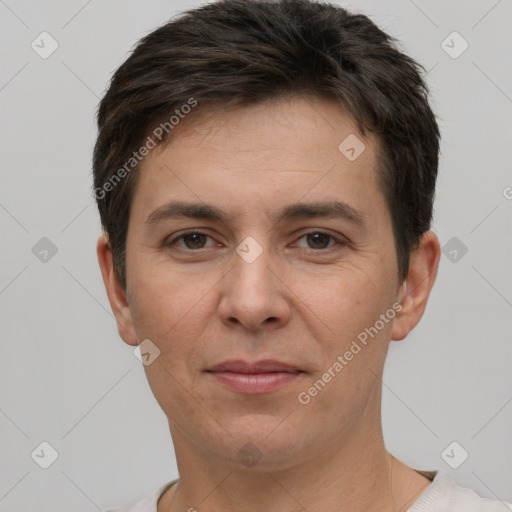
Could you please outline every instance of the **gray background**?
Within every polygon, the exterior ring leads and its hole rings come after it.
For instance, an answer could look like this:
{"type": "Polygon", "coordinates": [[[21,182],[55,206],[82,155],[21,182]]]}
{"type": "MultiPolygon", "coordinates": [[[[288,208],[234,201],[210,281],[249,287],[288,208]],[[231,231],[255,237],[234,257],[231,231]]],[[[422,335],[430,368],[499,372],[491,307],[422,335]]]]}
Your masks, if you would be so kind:
{"type": "MultiPolygon", "coordinates": [[[[0,381],[0,511],[95,511],[131,502],[178,475],[166,419],[150,390],[140,363],[119,337],[107,300],[94,250],[100,226],[91,191],[91,153],[96,134],[94,113],[110,77],[138,39],[177,12],[200,3],[193,1],[42,1],[0,0],[2,149],[0,203],[1,241],[0,282],[1,332],[0,381]],[[60,47],[45,60],[30,47],[43,30],[49,32],[60,47]],[[42,469],[30,455],[45,440],[58,452],[58,459],[47,469],[42,469]],[[46,236],[58,250],[41,261],[39,240],[46,236]]],[[[444,138],[433,227],[445,248],[437,280],[424,319],[406,340],[391,345],[383,386],[383,427],[388,450],[416,469],[443,469],[484,496],[512,501],[512,429],[511,342],[512,321],[511,220],[512,197],[510,115],[512,110],[510,0],[454,1],[368,0],[353,5],[403,42],[405,50],[425,66],[444,138]],[[470,454],[458,469],[451,469],[440,454],[455,440],[470,454]],[[452,58],[462,47],[461,39],[447,39],[451,57],[441,43],[455,30],[470,44],[462,55],[452,58]]],[[[451,459],[460,458],[460,448],[456,447],[451,459]]]]}

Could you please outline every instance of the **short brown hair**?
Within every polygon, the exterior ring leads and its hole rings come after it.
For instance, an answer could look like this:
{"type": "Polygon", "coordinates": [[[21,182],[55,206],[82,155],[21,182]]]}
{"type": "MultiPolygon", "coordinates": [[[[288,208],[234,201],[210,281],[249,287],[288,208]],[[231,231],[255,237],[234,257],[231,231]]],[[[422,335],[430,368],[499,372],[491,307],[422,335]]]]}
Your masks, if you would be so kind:
{"type": "MultiPolygon", "coordinates": [[[[239,107],[292,94],[308,94],[337,100],[350,113],[363,135],[369,130],[377,135],[380,143],[379,176],[392,219],[400,280],[407,276],[410,252],[417,246],[420,236],[430,228],[437,175],[440,133],[428,100],[428,89],[422,76],[424,68],[399,50],[396,40],[381,30],[365,15],[351,13],[339,6],[308,0],[220,0],[183,13],[141,39],[129,57],[114,74],[109,87],[99,106],[97,120],[99,133],[94,150],[93,169],[95,193],[103,228],[110,240],[115,271],[122,285],[126,287],[126,238],[131,204],[138,177],[138,163],[134,158],[135,152],[153,137],[148,136],[156,122],[171,116],[193,100],[195,105],[216,104],[228,107],[239,107]]],[[[165,133],[155,144],[168,142],[172,123],[167,122],[165,133]]]]}

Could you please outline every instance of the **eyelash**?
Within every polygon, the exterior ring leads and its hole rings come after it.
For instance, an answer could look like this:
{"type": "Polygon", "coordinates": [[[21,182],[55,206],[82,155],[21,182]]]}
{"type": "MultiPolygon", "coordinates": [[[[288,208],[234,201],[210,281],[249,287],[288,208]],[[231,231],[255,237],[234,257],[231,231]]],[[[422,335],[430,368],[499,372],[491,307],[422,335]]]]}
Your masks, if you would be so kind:
{"type": "MultiPolygon", "coordinates": [[[[316,253],[321,252],[330,252],[334,250],[338,250],[347,245],[348,242],[333,235],[331,233],[320,230],[313,230],[302,234],[297,240],[299,240],[310,235],[314,234],[318,234],[325,235],[331,239],[336,243],[331,247],[323,248],[319,249],[307,248],[301,248],[299,249],[313,251],[316,253]]],[[[205,236],[209,238],[214,239],[209,235],[197,230],[191,230],[180,235],[169,241],[164,243],[165,247],[170,247],[175,246],[176,242],[183,239],[188,236],[196,234],[205,236]]],[[[207,248],[192,249],[179,247],[181,249],[187,251],[194,252],[198,252],[207,248]]]]}

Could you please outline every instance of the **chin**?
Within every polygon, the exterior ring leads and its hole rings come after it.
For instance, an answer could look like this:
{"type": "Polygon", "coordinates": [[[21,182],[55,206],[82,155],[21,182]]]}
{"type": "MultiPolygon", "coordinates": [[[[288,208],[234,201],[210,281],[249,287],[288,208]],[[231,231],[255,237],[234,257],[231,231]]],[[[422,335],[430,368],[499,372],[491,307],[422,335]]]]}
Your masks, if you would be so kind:
{"type": "Polygon", "coordinates": [[[234,465],[238,470],[245,469],[257,472],[286,470],[299,463],[305,456],[304,451],[305,443],[303,429],[298,428],[295,436],[291,434],[290,430],[280,432],[274,423],[271,428],[230,430],[232,437],[227,436],[225,445],[221,451],[220,456],[229,458],[230,464],[234,465]]]}

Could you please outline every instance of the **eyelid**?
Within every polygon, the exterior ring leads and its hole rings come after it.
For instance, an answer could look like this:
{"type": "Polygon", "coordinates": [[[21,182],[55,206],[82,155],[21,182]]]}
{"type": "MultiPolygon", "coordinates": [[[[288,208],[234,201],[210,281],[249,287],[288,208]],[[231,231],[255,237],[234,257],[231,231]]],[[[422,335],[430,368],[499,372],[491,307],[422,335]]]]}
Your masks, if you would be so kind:
{"type": "Polygon", "coordinates": [[[318,253],[323,252],[327,252],[331,250],[334,250],[338,247],[344,246],[350,244],[347,238],[341,235],[336,234],[336,235],[330,232],[323,229],[309,229],[309,230],[299,235],[293,243],[294,245],[299,240],[308,235],[313,234],[320,234],[328,236],[336,242],[333,246],[323,249],[301,248],[300,249],[313,251],[318,253]]]}
{"type": "MultiPolygon", "coordinates": [[[[337,247],[348,245],[350,242],[347,238],[342,235],[336,235],[323,229],[313,229],[307,228],[308,230],[299,235],[292,244],[296,244],[297,241],[310,234],[322,234],[330,237],[334,240],[335,244],[330,247],[322,249],[304,248],[299,249],[313,251],[318,253],[321,252],[326,252],[333,250],[337,247]]],[[[203,235],[215,241],[214,237],[199,229],[191,229],[175,236],[170,240],[165,240],[163,245],[167,247],[176,245],[176,242],[189,235],[196,234],[203,235]]],[[[183,250],[193,252],[198,252],[204,249],[208,249],[208,247],[197,249],[179,248],[183,250]]]]}
{"type": "MultiPolygon", "coordinates": [[[[173,236],[169,240],[169,237],[164,240],[163,245],[166,247],[175,245],[177,241],[178,241],[189,235],[197,234],[199,235],[203,235],[215,241],[214,237],[205,232],[198,229],[192,229],[183,232],[177,235],[173,236]]],[[[194,251],[193,249],[189,249],[185,248],[184,250],[190,251],[194,251]]],[[[199,251],[201,249],[197,249],[195,252],[199,251]]]]}

